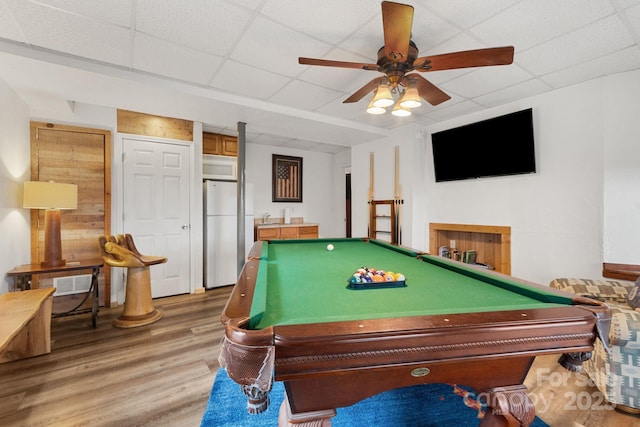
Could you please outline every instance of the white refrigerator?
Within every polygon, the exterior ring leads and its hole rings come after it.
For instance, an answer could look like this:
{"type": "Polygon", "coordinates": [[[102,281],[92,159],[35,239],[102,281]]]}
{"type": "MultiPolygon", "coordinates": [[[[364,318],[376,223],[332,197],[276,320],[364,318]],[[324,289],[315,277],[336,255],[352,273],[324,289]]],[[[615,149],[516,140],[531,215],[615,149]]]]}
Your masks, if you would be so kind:
{"type": "MultiPolygon", "coordinates": [[[[204,227],[204,285],[207,289],[236,283],[238,266],[237,255],[237,241],[239,237],[237,231],[237,182],[212,181],[208,180],[203,182],[203,203],[205,212],[204,227]]],[[[245,259],[253,244],[254,229],[253,198],[253,188],[251,184],[245,184],[245,237],[245,259]]]]}

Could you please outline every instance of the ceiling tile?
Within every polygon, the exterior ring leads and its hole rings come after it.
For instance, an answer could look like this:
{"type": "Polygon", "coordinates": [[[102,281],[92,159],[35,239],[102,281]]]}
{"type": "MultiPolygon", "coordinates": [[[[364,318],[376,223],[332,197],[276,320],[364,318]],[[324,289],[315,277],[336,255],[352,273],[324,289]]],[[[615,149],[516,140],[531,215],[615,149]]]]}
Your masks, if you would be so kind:
{"type": "Polygon", "coordinates": [[[288,27],[299,31],[330,44],[336,44],[346,38],[369,20],[372,16],[381,15],[380,3],[369,0],[322,0],[321,7],[313,8],[309,6],[308,2],[297,0],[270,0],[265,3],[261,10],[262,14],[288,27]]]}
{"type": "Polygon", "coordinates": [[[614,12],[609,2],[600,0],[524,0],[472,28],[470,32],[490,45],[514,45],[519,52],[567,32],[573,31],[610,14],[614,12]]]}
{"type": "Polygon", "coordinates": [[[635,6],[625,11],[624,15],[626,18],[626,22],[628,23],[630,32],[634,35],[636,42],[640,41],[640,6],[635,6]]]}
{"type": "Polygon", "coordinates": [[[141,33],[136,33],[134,43],[134,53],[133,66],[138,69],[185,81],[203,85],[209,84],[215,71],[222,62],[222,58],[209,54],[185,48],[141,33]]]}
{"type": "Polygon", "coordinates": [[[257,10],[264,1],[265,0],[227,0],[228,2],[247,8],[251,10],[257,10]]]}
{"type": "Polygon", "coordinates": [[[243,8],[221,1],[195,0],[184,1],[176,0],[137,0],[136,30],[163,39],[198,50],[222,56],[228,55],[247,26],[252,16],[251,12],[243,8]]]}
{"type": "Polygon", "coordinates": [[[336,91],[296,80],[294,80],[287,85],[268,100],[278,103],[308,110],[315,110],[333,100],[339,97],[343,93],[336,91]]]}
{"type": "Polygon", "coordinates": [[[129,30],[119,26],[109,24],[75,14],[48,7],[35,3],[22,1],[18,3],[14,0],[9,0],[9,4],[15,17],[23,32],[27,35],[25,39],[28,44],[60,51],[65,53],[123,66],[130,66],[131,50],[131,39],[129,30]]]}
{"type": "Polygon", "coordinates": [[[530,79],[531,75],[516,65],[512,64],[510,65],[478,68],[473,71],[455,79],[445,83],[440,87],[449,92],[453,92],[463,97],[471,98],[489,93],[530,79]]]}
{"type": "Polygon", "coordinates": [[[425,115],[431,119],[439,121],[447,120],[458,116],[472,113],[481,110],[482,108],[480,105],[471,101],[467,101],[465,100],[452,105],[448,107],[436,110],[425,115]]]}
{"type": "Polygon", "coordinates": [[[290,80],[275,74],[232,61],[225,61],[212,82],[212,86],[216,87],[228,92],[242,95],[263,100],[268,98],[283,87],[290,80]]]}
{"type": "Polygon", "coordinates": [[[345,51],[351,52],[368,59],[367,62],[377,63],[377,51],[384,45],[383,28],[380,14],[371,18],[362,26],[354,32],[349,34],[338,46],[345,51]]]}
{"type": "Polygon", "coordinates": [[[637,46],[633,46],[624,50],[600,57],[590,61],[546,75],[540,78],[555,88],[566,86],[588,80],[596,77],[628,71],[635,69],[640,68],[640,50],[637,46]]]}
{"type": "Polygon", "coordinates": [[[522,0],[485,0],[481,1],[473,0],[458,0],[454,1],[446,0],[430,0],[423,6],[445,17],[458,28],[466,29],[473,25],[485,20],[499,12],[522,0]]]}
{"type": "Polygon", "coordinates": [[[612,16],[569,33],[516,55],[519,64],[528,71],[537,75],[543,75],[606,55],[629,46],[635,43],[616,14],[612,16]]]}
{"type": "Polygon", "coordinates": [[[0,2],[0,38],[4,38],[21,42],[25,42],[23,35],[18,26],[10,10],[4,2],[0,2]]]}
{"type": "Polygon", "coordinates": [[[293,77],[302,71],[298,66],[298,56],[304,56],[316,57],[324,55],[329,49],[329,45],[308,36],[285,27],[278,23],[258,17],[244,34],[230,57],[234,60],[276,73],[293,77]]]}
{"type": "Polygon", "coordinates": [[[630,7],[634,5],[640,4],[640,0],[614,0],[614,1],[616,8],[620,9],[624,9],[630,7]]]}
{"type": "Polygon", "coordinates": [[[494,107],[521,99],[527,98],[551,90],[551,87],[539,79],[532,79],[534,78],[528,80],[491,93],[474,98],[474,101],[482,105],[489,107],[494,107]]]}
{"type": "MultiPolygon", "coordinates": [[[[75,0],[36,0],[41,4],[51,6],[49,7],[71,12],[74,14],[82,15],[113,24],[129,28],[131,24],[132,11],[134,2],[130,0],[89,1],[75,0]]],[[[20,0],[20,3],[24,3],[24,0],[20,0]]]]}

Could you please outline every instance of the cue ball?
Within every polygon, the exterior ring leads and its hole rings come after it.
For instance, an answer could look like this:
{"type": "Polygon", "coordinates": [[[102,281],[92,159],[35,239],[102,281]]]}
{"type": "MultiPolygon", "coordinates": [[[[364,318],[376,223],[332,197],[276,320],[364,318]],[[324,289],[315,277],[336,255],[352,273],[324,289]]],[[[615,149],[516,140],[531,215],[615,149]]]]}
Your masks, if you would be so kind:
{"type": "Polygon", "coordinates": [[[326,248],[328,251],[332,251],[334,249],[334,245],[332,244],[328,244],[326,248]]]}

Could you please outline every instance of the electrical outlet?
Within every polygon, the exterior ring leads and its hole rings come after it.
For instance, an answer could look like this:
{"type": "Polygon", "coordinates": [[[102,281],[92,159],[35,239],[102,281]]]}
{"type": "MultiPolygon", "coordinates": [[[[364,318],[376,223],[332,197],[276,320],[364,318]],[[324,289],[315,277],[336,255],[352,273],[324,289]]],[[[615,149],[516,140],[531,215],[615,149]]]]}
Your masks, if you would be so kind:
{"type": "Polygon", "coordinates": [[[450,240],[450,247],[451,249],[455,249],[456,247],[456,241],[454,240],[450,240]]]}

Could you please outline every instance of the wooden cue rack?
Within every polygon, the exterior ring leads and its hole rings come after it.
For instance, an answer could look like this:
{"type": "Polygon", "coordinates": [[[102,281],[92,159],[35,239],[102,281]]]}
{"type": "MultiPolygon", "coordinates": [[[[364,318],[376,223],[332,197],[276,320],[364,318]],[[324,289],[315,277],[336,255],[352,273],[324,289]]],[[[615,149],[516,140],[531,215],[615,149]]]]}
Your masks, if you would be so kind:
{"type": "Polygon", "coordinates": [[[401,236],[400,209],[402,202],[399,180],[399,147],[395,146],[394,183],[394,199],[378,200],[374,200],[374,155],[372,151],[370,154],[370,167],[369,206],[369,237],[389,241],[395,244],[401,244],[401,236]]]}

